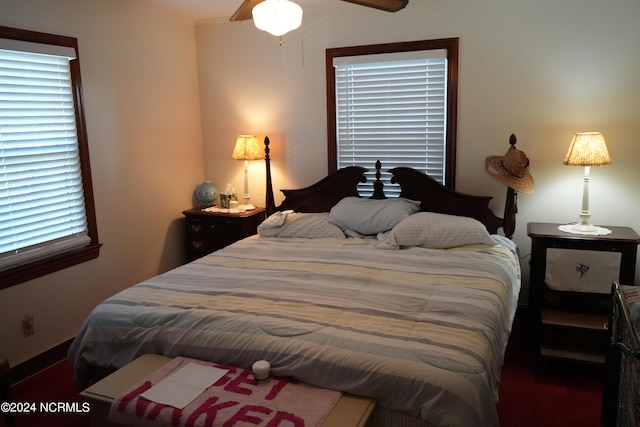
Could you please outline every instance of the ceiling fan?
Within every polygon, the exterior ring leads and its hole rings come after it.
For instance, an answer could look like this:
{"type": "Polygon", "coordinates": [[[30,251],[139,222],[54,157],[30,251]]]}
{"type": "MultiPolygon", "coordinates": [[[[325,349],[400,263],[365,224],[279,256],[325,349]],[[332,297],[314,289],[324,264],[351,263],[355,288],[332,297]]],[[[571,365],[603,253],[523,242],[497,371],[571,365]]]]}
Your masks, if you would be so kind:
{"type": "MultiPolygon", "coordinates": [[[[409,0],[341,0],[343,1],[390,12],[395,12],[404,8],[408,4],[409,0]]],[[[231,17],[229,21],[239,21],[252,19],[252,9],[258,4],[263,2],[265,0],[244,0],[244,1],[231,17]]]]}

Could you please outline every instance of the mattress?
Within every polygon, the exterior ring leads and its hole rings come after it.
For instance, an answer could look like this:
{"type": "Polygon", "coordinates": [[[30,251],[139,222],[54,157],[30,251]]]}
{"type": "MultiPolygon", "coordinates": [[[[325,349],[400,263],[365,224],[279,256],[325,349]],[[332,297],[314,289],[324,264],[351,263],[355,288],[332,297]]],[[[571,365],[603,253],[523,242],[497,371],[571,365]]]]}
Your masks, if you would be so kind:
{"type": "Polygon", "coordinates": [[[289,376],[313,385],[373,398],[380,407],[421,419],[434,426],[498,426],[496,406],[500,372],[520,289],[520,274],[517,254],[512,242],[496,235],[497,246],[465,246],[446,250],[415,247],[391,251],[377,248],[373,239],[326,239],[270,238],[253,236],[212,254],[128,288],[101,303],[91,312],[68,351],[78,387],[87,386],[89,366],[120,368],[145,352],[188,357],[247,368],[258,359],[270,360],[273,375],[289,376]]]}

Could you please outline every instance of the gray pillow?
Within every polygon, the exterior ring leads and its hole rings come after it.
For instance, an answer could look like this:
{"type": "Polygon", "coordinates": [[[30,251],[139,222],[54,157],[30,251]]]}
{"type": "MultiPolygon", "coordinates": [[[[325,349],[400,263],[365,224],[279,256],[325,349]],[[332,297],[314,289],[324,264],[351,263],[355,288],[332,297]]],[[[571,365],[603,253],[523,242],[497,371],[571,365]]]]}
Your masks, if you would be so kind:
{"type": "Polygon", "coordinates": [[[330,214],[329,221],[344,230],[351,230],[364,235],[372,235],[392,229],[397,224],[405,218],[414,213],[420,211],[420,202],[411,200],[404,198],[394,198],[379,200],[354,197],[346,197],[339,202],[331,209],[330,214]]]}

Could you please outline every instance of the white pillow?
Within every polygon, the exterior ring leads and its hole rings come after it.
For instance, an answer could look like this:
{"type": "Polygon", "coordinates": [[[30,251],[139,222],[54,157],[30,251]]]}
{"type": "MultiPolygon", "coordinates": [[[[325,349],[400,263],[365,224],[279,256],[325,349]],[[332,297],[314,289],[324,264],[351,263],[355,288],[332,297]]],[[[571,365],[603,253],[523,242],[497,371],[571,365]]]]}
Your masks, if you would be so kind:
{"type": "Polygon", "coordinates": [[[428,212],[420,212],[412,215],[403,220],[387,233],[379,233],[377,247],[385,249],[397,249],[408,246],[416,246],[440,249],[479,244],[494,246],[495,242],[481,222],[473,218],[428,212]]]}
{"type": "Polygon", "coordinates": [[[258,234],[263,237],[314,238],[323,238],[327,237],[340,238],[346,238],[341,229],[329,222],[329,213],[296,213],[284,211],[285,213],[276,212],[261,224],[257,228],[258,234]]]}
{"type": "Polygon", "coordinates": [[[412,214],[420,210],[420,202],[411,200],[404,198],[393,198],[380,200],[355,197],[346,197],[339,202],[331,209],[329,221],[344,230],[351,230],[364,235],[374,235],[391,229],[402,220],[412,214]]]}
{"type": "Polygon", "coordinates": [[[282,226],[287,218],[289,214],[295,213],[293,210],[286,210],[284,211],[278,211],[274,213],[267,218],[258,226],[258,230],[269,228],[273,228],[282,226]]]}

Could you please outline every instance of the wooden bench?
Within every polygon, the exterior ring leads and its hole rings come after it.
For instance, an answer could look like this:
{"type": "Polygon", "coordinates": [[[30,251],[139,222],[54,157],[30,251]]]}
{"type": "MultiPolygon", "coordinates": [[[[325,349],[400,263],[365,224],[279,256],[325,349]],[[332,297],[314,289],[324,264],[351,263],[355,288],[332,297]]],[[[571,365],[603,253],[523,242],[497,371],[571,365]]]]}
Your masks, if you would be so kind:
{"type": "MultiPolygon", "coordinates": [[[[121,394],[149,375],[169,362],[172,358],[151,354],[142,356],[79,393],[91,403],[91,427],[116,426],[107,420],[110,404],[121,394]]],[[[375,402],[367,398],[343,394],[323,423],[321,427],[363,427],[369,418],[375,406],[375,402]]]]}

